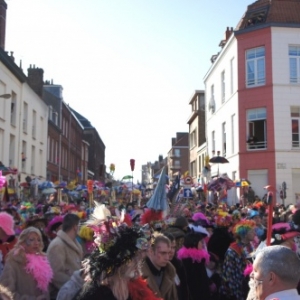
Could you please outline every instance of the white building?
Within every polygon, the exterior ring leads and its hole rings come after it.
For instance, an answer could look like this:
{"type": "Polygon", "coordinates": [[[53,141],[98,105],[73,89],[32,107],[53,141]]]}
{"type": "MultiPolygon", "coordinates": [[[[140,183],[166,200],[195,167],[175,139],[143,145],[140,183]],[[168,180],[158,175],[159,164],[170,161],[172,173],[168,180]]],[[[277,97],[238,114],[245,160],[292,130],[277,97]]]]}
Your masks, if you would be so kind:
{"type": "Polygon", "coordinates": [[[31,88],[26,81],[27,78],[22,71],[14,62],[14,57],[10,56],[0,47],[0,142],[0,161],[6,166],[12,168],[17,168],[19,177],[15,175],[15,185],[25,180],[26,176],[34,177],[38,177],[42,180],[46,180],[47,143],[48,121],[48,107],[43,101],[31,88]],[[11,97],[5,100],[1,95],[9,94],[11,97]]]}
{"type": "MultiPolygon", "coordinates": [[[[227,173],[233,180],[247,177],[256,194],[261,198],[266,192],[264,186],[271,185],[277,202],[281,202],[279,195],[283,182],[286,182],[287,190],[286,204],[293,203],[299,199],[300,193],[300,51],[300,13],[294,13],[300,11],[300,1],[258,0],[249,6],[235,30],[227,28],[226,37],[220,44],[222,48],[219,54],[213,57],[213,64],[204,79],[205,86],[207,117],[207,144],[209,156],[216,155],[218,151],[229,160],[228,164],[219,164],[219,173],[227,173]]],[[[229,192],[229,198],[232,203],[236,202],[240,193],[239,189],[232,188],[229,192]]],[[[212,175],[217,174],[217,165],[213,165],[212,175]]]]}

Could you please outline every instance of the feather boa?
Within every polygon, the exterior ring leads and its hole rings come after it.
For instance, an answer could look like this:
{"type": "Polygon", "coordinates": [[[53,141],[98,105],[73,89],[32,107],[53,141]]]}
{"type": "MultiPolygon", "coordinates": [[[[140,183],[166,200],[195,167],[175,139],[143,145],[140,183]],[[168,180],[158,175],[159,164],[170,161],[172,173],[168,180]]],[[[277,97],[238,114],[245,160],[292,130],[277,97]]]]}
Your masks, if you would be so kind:
{"type": "Polygon", "coordinates": [[[136,279],[129,282],[128,286],[129,292],[131,299],[136,300],[163,300],[163,299],[156,297],[152,290],[148,287],[146,280],[145,280],[140,277],[136,279]]]}
{"type": "Polygon", "coordinates": [[[206,250],[202,249],[200,250],[196,248],[189,248],[183,247],[178,251],[177,255],[178,259],[183,260],[181,259],[190,258],[195,262],[195,261],[199,263],[200,262],[204,259],[206,264],[208,263],[210,259],[210,255],[209,254],[206,250]]]}
{"type": "Polygon", "coordinates": [[[44,291],[48,291],[48,286],[50,282],[53,277],[53,272],[49,263],[46,256],[42,255],[34,254],[26,254],[27,264],[26,262],[25,271],[29,274],[31,274],[36,281],[37,282],[37,286],[40,290],[44,291]]]}
{"type": "Polygon", "coordinates": [[[243,273],[245,277],[251,274],[253,270],[253,266],[250,262],[249,265],[248,263],[243,273]]]}

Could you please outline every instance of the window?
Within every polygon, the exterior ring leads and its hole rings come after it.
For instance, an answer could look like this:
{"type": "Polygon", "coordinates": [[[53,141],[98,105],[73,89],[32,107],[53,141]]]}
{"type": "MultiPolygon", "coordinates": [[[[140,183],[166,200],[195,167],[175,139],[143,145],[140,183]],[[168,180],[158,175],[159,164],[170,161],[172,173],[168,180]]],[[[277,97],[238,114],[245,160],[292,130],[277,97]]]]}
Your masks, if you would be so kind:
{"type": "Polygon", "coordinates": [[[289,54],[290,72],[290,83],[300,83],[300,46],[289,46],[289,54]]]}
{"type": "Polygon", "coordinates": [[[230,94],[233,94],[234,90],[234,82],[235,78],[234,73],[234,59],[233,57],[230,61],[230,94]]]}
{"type": "Polygon", "coordinates": [[[234,129],[235,131],[235,115],[234,113],[231,117],[231,143],[232,151],[231,153],[233,154],[235,150],[234,145],[235,140],[234,139],[235,133],[234,129]]]}
{"type": "Polygon", "coordinates": [[[175,157],[180,157],[180,149],[173,149],[174,152],[173,153],[175,157]]]}
{"type": "Polygon", "coordinates": [[[52,106],[49,106],[49,112],[48,117],[50,121],[52,117],[53,110],[52,106]]]}
{"type": "Polygon", "coordinates": [[[267,145],[266,126],[266,117],[267,117],[265,108],[259,108],[257,109],[252,109],[247,111],[247,119],[248,127],[247,129],[248,137],[247,141],[248,145],[248,150],[251,149],[266,149],[267,145]]]}
{"type": "Polygon", "coordinates": [[[223,104],[225,101],[225,72],[224,70],[221,74],[221,98],[223,104]]]}
{"type": "Polygon", "coordinates": [[[252,49],[246,51],[246,70],[247,74],[246,75],[247,87],[257,86],[264,85],[265,83],[265,49],[264,47],[261,47],[252,49]]]}
{"type": "Polygon", "coordinates": [[[44,118],[42,117],[40,117],[40,126],[39,130],[40,134],[39,132],[40,138],[40,143],[43,143],[44,137],[44,118]]]}
{"type": "Polygon", "coordinates": [[[23,104],[23,129],[24,134],[25,133],[27,133],[27,129],[28,117],[28,105],[25,101],[23,104]]]}
{"type": "Polygon", "coordinates": [[[192,177],[196,177],[197,175],[196,165],[196,161],[192,161],[190,166],[191,170],[191,175],[192,177]]]}
{"type": "Polygon", "coordinates": [[[31,153],[31,173],[32,175],[35,174],[35,168],[36,154],[36,150],[35,146],[32,146],[31,153]]]}
{"type": "Polygon", "coordinates": [[[190,148],[192,148],[196,146],[197,145],[196,136],[196,130],[194,130],[190,135],[190,148]]]}
{"type": "Polygon", "coordinates": [[[175,160],[174,162],[174,166],[179,167],[180,167],[180,161],[179,160],[175,160]]]}
{"type": "Polygon", "coordinates": [[[265,23],[266,18],[267,14],[267,8],[264,8],[253,11],[249,11],[244,19],[248,21],[245,24],[245,28],[251,26],[259,25],[260,24],[265,23]]]}
{"type": "Polygon", "coordinates": [[[226,154],[226,124],[225,121],[222,125],[222,147],[223,155],[225,158],[226,154]]]}
{"type": "Polygon", "coordinates": [[[21,154],[22,168],[22,172],[25,172],[26,170],[26,157],[27,145],[26,141],[22,141],[22,150],[21,154]]]}
{"type": "Polygon", "coordinates": [[[47,142],[47,161],[50,161],[50,151],[51,147],[50,146],[51,140],[49,136],[48,135],[47,142]]]}
{"type": "Polygon", "coordinates": [[[37,114],[35,110],[33,110],[32,121],[32,125],[33,123],[32,128],[32,136],[35,140],[36,136],[36,132],[37,118],[37,114]]]}
{"type": "Polygon", "coordinates": [[[299,127],[300,115],[300,107],[291,107],[291,117],[292,135],[292,148],[299,148],[300,146],[299,138],[300,134],[299,130],[300,126],[299,127]]]}
{"type": "Polygon", "coordinates": [[[235,171],[232,172],[232,177],[231,177],[233,181],[237,180],[237,172],[235,171]]]}
{"type": "Polygon", "coordinates": [[[215,151],[215,131],[212,131],[212,151],[216,152],[215,151]]]}
{"type": "Polygon", "coordinates": [[[10,135],[9,150],[9,167],[15,167],[14,153],[17,153],[15,152],[16,150],[16,139],[15,135],[10,134],[12,135],[10,135]]]}
{"type": "Polygon", "coordinates": [[[214,89],[214,85],[212,85],[211,88],[211,96],[209,104],[209,111],[210,109],[213,114],[215,111],[215,102],[214,89]]]}
{"type": "Polygon", "coordinates": [[[12,92],[11,109],[11,120],[10,118],[11,125],[15,126],[16,125],[17,107],[16,94],[12,92]]]}

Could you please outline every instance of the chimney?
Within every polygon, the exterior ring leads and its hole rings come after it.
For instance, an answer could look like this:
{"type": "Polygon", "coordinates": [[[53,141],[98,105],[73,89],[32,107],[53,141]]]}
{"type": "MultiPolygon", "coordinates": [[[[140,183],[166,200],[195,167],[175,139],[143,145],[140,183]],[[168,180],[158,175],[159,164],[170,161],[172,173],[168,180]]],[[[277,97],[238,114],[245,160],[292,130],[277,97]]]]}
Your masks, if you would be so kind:
{"type": "Polygon", "coordinates": [[[43,93],[43,83],[44,85],[43,78],[43,73],[44,73],[43,69],[39,68],[35,68],[35,66],[34,64],[32,68],[31,64],[30,67],[28,69],[28,83],[33,90],[41,97],[42,97],[43,93]]]}
{"type": "Polygon", "coordinates": [[[4,0],[0,0],[0,48],[5,49],[5,42],[6,24],[6,17],[7,5],[5,1],[4,0]]]}
{"type": "Polygon", "coordinates": [[[228,26],[225,33],[225,41],[229,41],[228,40],[233,32],[233,27],[229,28],[228,26]]]}

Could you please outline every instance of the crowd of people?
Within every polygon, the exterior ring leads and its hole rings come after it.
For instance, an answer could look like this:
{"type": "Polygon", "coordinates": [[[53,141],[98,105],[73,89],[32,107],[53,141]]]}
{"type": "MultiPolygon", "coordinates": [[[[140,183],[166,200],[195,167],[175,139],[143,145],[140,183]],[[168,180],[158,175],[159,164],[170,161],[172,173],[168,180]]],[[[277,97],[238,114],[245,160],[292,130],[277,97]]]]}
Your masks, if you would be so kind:
{"type": "Polygon", "coordinates": [[[58,207],[53,199],[47,203],[30,206],[30,213],[24,218],[24,203],[3,206],[0,216],[0,299],[33,300],[109,299],[124,300],[197,300],[242,300],[299,299],[300,283],[300,209],[298,205],[276,205],[272,212],[267,203],[256,197],[250,202],[228,206],[225,202],[216,203],[183,200],[170,207],[168,212],[156,211],[148,207],[146,202],[103,203],[99,201],[94,203],[93,208],[87,206],[83,201],[58,207]],[[272,214],[272,228],[267,227],[268,214],[272,214]],[[269,246],[267,240],[268,230],[272,232],[269,246]]]}

